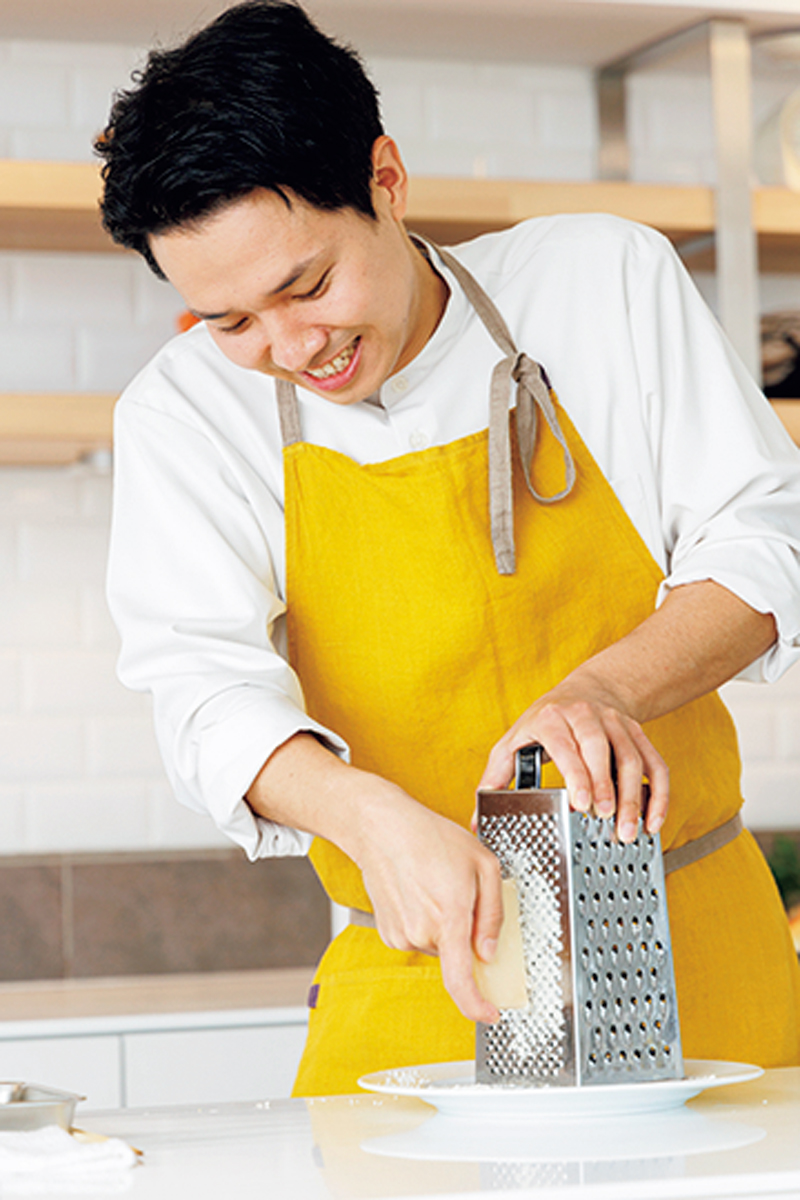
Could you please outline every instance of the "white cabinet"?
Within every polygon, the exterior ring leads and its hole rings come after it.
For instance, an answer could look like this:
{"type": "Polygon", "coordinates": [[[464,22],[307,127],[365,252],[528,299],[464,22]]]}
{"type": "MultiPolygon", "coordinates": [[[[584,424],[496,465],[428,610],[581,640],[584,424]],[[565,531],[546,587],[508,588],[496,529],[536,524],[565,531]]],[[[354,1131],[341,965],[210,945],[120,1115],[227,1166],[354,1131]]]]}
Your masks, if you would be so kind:
{"type": "Polygon", "coordinates": [[[289,1096],[306,1038],[307,1009],[293,1008],[153,1014],[0,1022],[0,1080],[22,1080],[60,1088],[86,1097],[86,1109],[99,1109],[275,1099],[289,1096]]]}
{"type": "Polygon", "coordinates": [[[42,1038],[23,1038],[16,1040],[0,1040],[0,1079],[33,1082],[80,1094],[86,1098],[86,1106],[92,1108],[116,1108],[122,1105],[119,1037],[113,1036],[59,1036],[42,1038]]]}
{"type": "Polygon", "coordinates": [[[122,1039],[125,1082],[126,1104],[131,1107],[158,1105],[258,1100],[289,1097],[305,1041],[307,1024],[125,1034],[122,1039]]]}

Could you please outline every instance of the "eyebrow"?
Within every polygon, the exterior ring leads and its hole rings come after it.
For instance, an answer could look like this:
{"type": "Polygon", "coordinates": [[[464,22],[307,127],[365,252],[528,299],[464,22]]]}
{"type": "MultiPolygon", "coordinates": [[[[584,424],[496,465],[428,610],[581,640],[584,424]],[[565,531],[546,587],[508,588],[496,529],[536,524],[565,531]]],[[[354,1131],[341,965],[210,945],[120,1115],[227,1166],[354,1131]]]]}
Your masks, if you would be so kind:
{"type": "MultiPolygon", "coordinates": [[[[279,295],[291,287],[321,258],[323,254],[319,253],[296,265],[285,279],[277,286],[266,294],[267,299],[279,295]]],[[[216,320],[224,318],[230,315],[232,310],[228,310],[215,313],[205,313],[191,308],[187,310],[194,316],[201,320],[216,320]]]]}

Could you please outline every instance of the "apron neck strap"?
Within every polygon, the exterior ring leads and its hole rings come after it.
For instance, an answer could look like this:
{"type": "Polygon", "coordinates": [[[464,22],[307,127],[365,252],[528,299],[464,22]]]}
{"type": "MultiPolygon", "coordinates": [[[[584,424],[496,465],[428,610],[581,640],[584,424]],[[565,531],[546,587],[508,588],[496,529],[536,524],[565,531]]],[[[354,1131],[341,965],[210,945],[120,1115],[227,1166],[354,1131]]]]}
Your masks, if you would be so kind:
{"type": "Polygon", "coordinates": [[[302,435],[298,401],[295,387],[292,383],[280,378],[276,378],[275,382],[278,411],[283,447],[285,448],[295,443],[302,441],[302,435]]]}
{"type": "Polygon", "coordinates": [[[498,573],[505,575],[515,572],[515,557],[510,433],[508,415],[512,382],[516,383],[517,429],[522,467],[527,488],[537,503],[550,504],[563,500],[572,490],[576,476],[573,458],[560,425],[548,381],[541,366],[525,354],[518,352],[506,323],[495,305],[478,282],[455,257],[445,250],[437,247],[437,254],[455,277],[487,330],[505,356],[493,369],[490,391],[489,436],[489,487],[492,542],[498,573]],[[562,490],[550,495],[539,494],[532,481],[531,468],[539,411],[563,452],[565,483],[562,490]]]}
{"type": "MultiPolygon", "coordinates": [[[[524,477],[528,490],[537,502],[547,504],[558,502],[571,492],[576,476],[574,461],[560,425],[547,379],[540,365],[523,353],[518,352],[504,319],[482,287],[458,260],[444,249],[434,247],[441,260],[453,274],[487,330],[505,355],[493,370],[490,389],[489,434],[489,494],[492,543],[498,574],[506,575],[515,573],[515,557],[510,430],[508,416],[512,382],[516,384],[517,431],[524,477]],[[537,491],[531,479],[531,462],[534,450],[539,411],[562,449],[564,459],[565,487],[557,493],[545,496],[537,491]]],[[[295,385],[276,378],[276,392],[283,447],[303,440],[295,385]]],[[[427,256],[428,244],[413,239],[427,256]]]]}

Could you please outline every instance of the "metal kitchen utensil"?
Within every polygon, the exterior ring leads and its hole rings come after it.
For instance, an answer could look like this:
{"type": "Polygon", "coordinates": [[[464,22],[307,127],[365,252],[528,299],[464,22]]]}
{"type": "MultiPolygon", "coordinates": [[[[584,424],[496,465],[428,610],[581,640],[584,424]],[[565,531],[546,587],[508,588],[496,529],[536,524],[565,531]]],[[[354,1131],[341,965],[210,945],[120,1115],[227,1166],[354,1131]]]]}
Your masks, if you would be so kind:
{"type": "Polygon", "coordinates": [[[478,795],[478,836],[499,858],[503,878],[513,878],[518,890],[529,1003],[522,1009],[503,1009],[496,1024],[477,1024],[476,1082],[528,1086],[583,1086],[683,1078],[683,1068],[660,839],[639,829],[636,841],[625,845],[615,838],[613,822],[570,811],[566,788],[541,788],[542,747],[536,745],[518,752],[515,790],[481,790],[478,795]]]}
{"type": "Polygon", "coordinates": [[[22,1082],[0,1082],[0,1131],[29,1131],[52,1125],[56,1125],[68,1130],[72,1127],[76,1104],[85,1097],[50,1088],[22,1082]]]}

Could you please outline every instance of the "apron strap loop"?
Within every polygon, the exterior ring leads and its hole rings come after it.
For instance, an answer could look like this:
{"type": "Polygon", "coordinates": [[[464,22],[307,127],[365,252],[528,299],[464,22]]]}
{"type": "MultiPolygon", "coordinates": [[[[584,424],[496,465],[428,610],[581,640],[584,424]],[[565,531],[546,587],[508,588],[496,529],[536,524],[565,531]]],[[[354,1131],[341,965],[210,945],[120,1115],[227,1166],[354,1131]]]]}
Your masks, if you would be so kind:
{"type": "Polygon", "coordinates": [[[525,354],[516,353],[503,359],[494,368],[491,380],[489,426],[489,499],[492,542],[498,574],[507,575],[515,573],[515,557],[510,433],[508,415],[511,383],[516,382],[516,403],[517,427],[521,460],[526,486],[534,499],[541,504],[553,504],[568,496],[574,485],[576,473],[573,457],[560,426],[551,395],[540,366],[525,354]],[[565,484],[561,490],[551,495],[541,494],[534,485],[530,474],[538,420],[538,410],[543,415],[548,427],[562,449],[564,460],[565,484]]]}
{"type": "Polygon", "coordinates": [[[562,500],[570,493],[574,485],[576,473],[573,457],[560,426],[550,390],[545,381],[541,366],[523,353],[519,353],[511,375],[517,383],[517,423],[522,464],[527,486],[532,496],[540,503],[549,504],[562,500]],[[565,484],[563,489],[549,496],[539,493],[533,485],[530,475],[537,424],[537,407],[541,412],[551,432],[562,449],[564,461],[565,484]]]}

